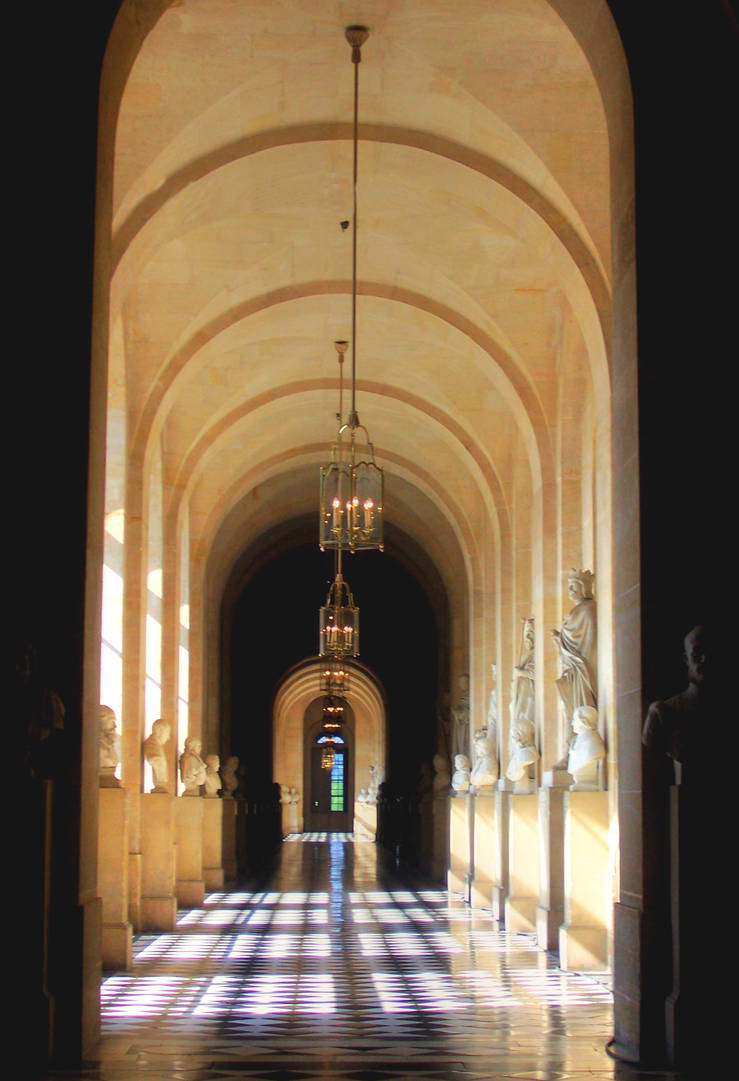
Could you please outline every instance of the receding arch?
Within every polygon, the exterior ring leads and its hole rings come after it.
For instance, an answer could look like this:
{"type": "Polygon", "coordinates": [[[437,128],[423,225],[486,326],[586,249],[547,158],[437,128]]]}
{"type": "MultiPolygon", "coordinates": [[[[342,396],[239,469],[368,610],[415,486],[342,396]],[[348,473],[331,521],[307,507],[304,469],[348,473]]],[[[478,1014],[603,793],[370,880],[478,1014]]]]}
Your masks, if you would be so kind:
{"type": "MultiPolygon", "coordinates": [[[[584,281],[597,318],[598,334],[590,336],[583,365],[594,365],[597,402],[586,423],[597,423],[613,453],[613,521],[621,515],[625,524],[615,542],[606,535],[610,511],[611,487],[601,493],[609,511],[599,525],[599,573],[607,574],[605,555],[615,543],[614,571],[606,585],[614,606],[621,602],[629,616],[620,622],[610,619],[618,646],[613,663],[621,719],[631,733],[635,728],[634,688],[629,682],[638,664],[638,574],[636,456],[635,438],[629,427],[635,414],[633,255],[627,240],[633,238],[630,113],[622,114],[630,93],[621,51],[610,62],[597,53],[603,39],[612,47],[615,33],[606,4],[584,10],[584,5],[574,4],[575,14],[562,19],[575,21],[598,86],[601,79],[608,88],[603,94],[611,141],[610,234],[615,242],[612,267],[615,286],[612,310],[605,274],[575,219],[532,189],[525,200],[563,243],[584,281]],[[611,435],[610,416],[613,404],[615,437],[611,435]],[[608,374],[613,374],[613,400],[608,374]],[[599,39],[597,28],[606,27],[599,39]]],[[[482,673],[494,657],[506,679],[512,665],[509,626],[527,603],[535,604],[541,625],[556,621],[563,601],[557,595],[561,567],[548,548],[556,518],[554,506],[563,482],[556,463],[556,425],[541,404],[538,389],[523,367],[518,365],[516,342],[511,349],[491,335],[484,347],[511,387],[511,411],[520,410],[528,435],[512,440],[508,460],[491,463],[498,485],[500,543],[493,558],[490,553],[494,529],[489,506],[480,508],[479,518],[464,523],[464,555],[473,570],[465,587],[467,609],[461,603],[452,616],[459,629],[453,667],[473,669],[473,707],[478,713],[489,688],[482,673]],[[530,473],[542,470],[535,484],[520,466],[525,455],[530,473]]],[[[112,264],[117,256],[110,228],[112,220],[112,146],[117,104],[125,80],[112,58],[117,38],[139,33],[127,21],[133,5],[126,5],[127,13],[115,30],[106,67],[106,98],[102,112],[100,218],[98,271],[102,280],[96,303],[96,335],[104,342],[112,264]]],[[[166,410],[168,388],[174,385],[171,371],[159,380],[152,397],[132,402],[131,416],[139,421],[129,460],[143,469],[144,449],[155,443],[167,453],[166,410]]],[[[216,539],[219,523],[239,501],[236,497],[257,489],[256,477],[275,474],[285,462],[304,460],[313,453],[313,446],[286,449],[284,462],[256,460],[255,471],[240,491],[232,490],[202,532],[203,506],[190,497],[181,512],[192,518],[193,535],[216,539]]],[[[459,142],[451,152],[444,136],[434,132],[418,132],[395,125],[407,140],[424,140],[423,149],[467,169],[476,151],[459,142]]],[[[533,361],[544,366],[556,352],[543,331],[532,323],[533,361]]],[[[243,302],[260,311],[266,296],[291,300],[296,286],[282,282],[243,302]]],[[[383,294],[392,300],[400,297],[399,285],[392,281],[366,281],[359,295],[383,294]]],[[[488,333],[452,307],[443,319],[469,336],[488,333]]],[[[419,489],[437,490],[439,506],[444,505],[439,479],[434,477],[432,461],[416,471],[419,489]]],[[[175,367],[187,365],[207,338],[209,327],[204,327],[187,343],[190,353],[176,354],[175,367]]],[[[347,292],[348,283],[334,277],[309,283],[318,295],[347,292]]],[[[414,471],[397,446],[382,448],[410,484],[414,471]]],[[[491,404],[481,392],[479,400],[467,404],[468,416],[484,415],[491,404]]],[[[205,575],[205,565],[212,548],[206,540],[198,551],[197,575],[205,575]]],[[[203,594],[194,610],[198,624],[192,640],[202,633],[205,617],[203,594]]],[[[464,446],[475,424],[460,422],[454,435],[464,446]]],[[[377,146],[391,143],[388,133],[393,125],[376,124],[377,146]]],[[[477,171],[509,167],[491,157],[475,164],[477,171]]],[[[433,394],[427,399],[420,395],[418,413],[432,414],[433,394]]],[[[428,302],[409,289],[404,301],[418,307],[428,302]]],[[[513,172],[505,178],[507,190],[523,179],[513,172]]],[[[421,502],[410,507],[408,520],[420,517],[421,502]]],[[[149,28],[167,7],[160,5],[145,25],[149,28]]],[[[624,744],[624,754],[636,755],[631,736],[624,744]]],[[[135,50],[123,51],[121,66],[129,65],[135,50]]],[[[145,536],[145,501],[143,494],[132,512],[140,505],[145,536]]],[[[446,501],[447,513],[456,520],[454,500],[446,501]]],[[[127,328],[132,341],[140,328],[135,322],[127,328]]],[[[372,139],[373,125],[364,126],[362,136],[372,139]]],[[[105,345],[98,344],[97,359],[102,365],[105,345]]],[[[233,309],[223,326],[232,325],[238,308],[233,309]]],[[[130,743],[137,755],[139,742],[130,743]]],[[[249,522],[269,521],[255,516],[249,522]]]]}

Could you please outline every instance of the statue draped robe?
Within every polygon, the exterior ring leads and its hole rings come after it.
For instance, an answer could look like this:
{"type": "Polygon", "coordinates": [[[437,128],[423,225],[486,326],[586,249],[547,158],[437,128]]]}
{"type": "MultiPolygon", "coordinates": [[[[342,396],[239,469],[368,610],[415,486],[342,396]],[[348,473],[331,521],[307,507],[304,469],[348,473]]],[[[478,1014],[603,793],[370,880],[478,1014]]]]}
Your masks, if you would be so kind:
{"type": "Polygon", "coordinates": [[[559,640],[562,674],[556,681],[557,688],[565,709],[568,721],[571,726],[574,710],[580,706],[590,706],[597,709],[597,639],[596,602],[591,597],[578,603],[564,619],[559,640]]]}

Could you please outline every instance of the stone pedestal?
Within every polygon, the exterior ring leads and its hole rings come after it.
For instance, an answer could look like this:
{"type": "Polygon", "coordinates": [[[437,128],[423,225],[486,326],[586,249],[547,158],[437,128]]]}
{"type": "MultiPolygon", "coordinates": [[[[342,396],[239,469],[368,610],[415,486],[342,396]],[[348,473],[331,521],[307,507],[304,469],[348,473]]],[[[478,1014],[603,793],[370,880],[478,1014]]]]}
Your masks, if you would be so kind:
{"type": "Polygon", "coordinates": [[[130,969],[132,962],[132,926],[128,919],[129,796],[125,789],[118,787],[101,787],[99,791],[98,872],[98,893],[102,902],[102,963],[104,969],[130,969]]]}
{"type": "Polygon", "coordinates": [[[176,925],[177,907],[175,881],[175,797],[166,793],[149,793],[141,796],[141,928],[145,931],[173,931],[176,925]]]}
{"type": "Polygon", "coordinates": [[[509,890],[505,903],[505,930],[517,933],[536,933],[537,908],[539,901],[539,847],[538,824],[538,794],[515,794],[510,795],[509,840],[509,890]]]}
{"type": "Polygon", "coordinates": [[[129,852],[128,857],[128,886],[129,892],[128,915],[135,933],[143,930],[142,907],[142,880],[143,872],[141,852],[129,852]]]}
{"type": "Polygon", "coordinates": [[[473,874],[470,884],[470,902],[473,907],[489,909],[492,907],[492,893],[495,870],[495,795],[492,791],[488,793],[476,793],[473,797],[473,874]]]}
{"type": "Polygon", "coordinates": [[[608,927],[610,908],[608,877],[608,794],[604,792],[572,792],[565,793],[564,806],[565,841],[564,850],[565,897],[565,919],[559,935],[560,967],[572,971],[599,971],[608,968],[608,927]]]}
{"type": "Polygon", "coordinates": [[[539,805],[538,809],[540,848],[540,866],[539,903],[537,909],[537,942],[543,950],[558,950],[560,927],[564,919],[564,803],[565,791],[560,787],[544,787],[538,793],[539,805]]]}
{"type": "Polygon", "coordinates": [[[511,795],[507,787],[509,782],[502,780],[495,794],[495,810],[493,824],[493,879],[491,895],[493,918],[504,926],[505,923],[505,903],[509,890],[509,828],[511,795]]]}
{"type": "Polygon", "coordinates": [[[377,804],[372,804],[355,802],[354,807],[354,832],[356,836],[361,838],[375,840],[377,831],[377,804]]]}
{"type": "Polygon", "coordinates": [[[450,893],[461,893],[465,900],[469,901],[469,883],[471,875],[471,795],[465,794],[453,797],[449,801],[449,827],[450,863],[447,875],[447,887],[450,893]]]}
{"type": "Polygon", "coordinates": [[[431,875],[435,882],[446,882],[449,865],[449,832],[450,812],[449,807],[450,797],[446,795],[435,795],[432,801],[432,842],[431,875]]]}
{"type": "Polygon", "coordinates": [[[300,815],[300,805],[297,803],[289,803],[287,804],[281,804],[281,827],[283,837],[295,833],[301,832],[300,815]]]}
{"type": "Polygon", "coordinates": [[[225,882],[233,882],[238,876],[237,851],[237,814],[238,806],[236,800],[230,797],[224,797],[222,801],[223,819],[222,848],[222,863],[225,882]]]}
{"type": "Polygon", "coordinates": [[[420,870],[426,874],[430,874],[433,861],[433,801],[430,794],[425,793],[419,801],[418,809],[419,821],[419,842],[418,840],[420,870]]]}
{"type": "Polygon", "coordinates": [[[236,830],[236,853],[238,869],[238,874],[247,874],[248,868],[247,837],[247,817],[248,805],[242,797],[237,797],[236,801],[237,807],[236,830]]]}
{"type": "Polygon", "coordinates": [[[224,885],[224,870],[222,862],[223,838],[223,801],[219,798],[211,798],[205,797],[203,801],[202,868],[203,879],[206,891],[222,890],[224,885]]]}
{"type": "Polygon", "coordinates": [[[205,886],[203,875],[203,820],[204,800],[199,796],[181,796],[176,801],[176,893],[178,904],[183,907],[195,907],[204,904],[205,886]]]}

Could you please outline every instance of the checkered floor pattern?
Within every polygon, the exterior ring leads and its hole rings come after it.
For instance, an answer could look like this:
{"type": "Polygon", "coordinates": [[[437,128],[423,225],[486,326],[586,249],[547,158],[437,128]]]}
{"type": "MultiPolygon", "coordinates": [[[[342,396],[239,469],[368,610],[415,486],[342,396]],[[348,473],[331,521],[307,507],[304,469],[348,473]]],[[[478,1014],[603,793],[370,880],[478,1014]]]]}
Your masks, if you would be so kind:
{"type": "Polygon", "coordinates": [[[101,988],[103,1038],[98,1056],[81,1070],[52,1072],[49,1078],[79,1081],[339,1081],[504,1081],[586,1081],[675,1075],[629,1073],[608,1058],[604,1049],[613,1029],[609,977],[561,972],[530,938],[497,930],[489,915],[474,912],[439,889],[401,880],[391,867],[383,865],[376,845],[348,834],[293,834],[282,847],[278,868],[268,882],[210,894],[202,908],[180,912],[175,933],[137,937],[133,970],[108,976],[101,988]]]}

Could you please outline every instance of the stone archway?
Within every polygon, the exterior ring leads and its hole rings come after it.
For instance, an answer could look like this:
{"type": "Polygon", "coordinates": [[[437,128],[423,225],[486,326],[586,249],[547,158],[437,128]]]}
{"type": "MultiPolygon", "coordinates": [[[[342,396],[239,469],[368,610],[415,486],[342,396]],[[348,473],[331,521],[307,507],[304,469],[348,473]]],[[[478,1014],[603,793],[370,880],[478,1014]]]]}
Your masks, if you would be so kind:
{"type": "MultiPolygon", "coordinates": [[[[310,766],[307,760],[307,748],[311,745],[320,725],[314,706],[319,695],[320,679],[324,666],[317,658],[306,662],[287,675],[276,693],[273,708],[273,774],[278,783],[299,790],[301,811],[305,803],[310,766]],[[315,710],[309,716],[311,705],[315,710]]],[[[373,676],[363,665],[353,664],[350,669],[350,684],[345,696],[351,711],[352,753],[352,773],[348,788],[352,801],[362,788],[366,789],[370,779],[369,766],[377,764],[385,771],[387,754],[387,719],[383,693],[373,676]]],[[[297,827],[303,828],[302,812],[297,827]]]]}
{"type": "MultiPolygon", "coordinates": [[[[618,755],[635,756],[633,673],[639,654],[636,461],[632,432],[636,406],[633,327],[633,249],[620,241],[633,235],[629,87],[622,53],[607,6],[543,4],[537,6],[537,30],[557,43],[581,74],[582,90],[599,121],[598,179],[572,176],[564,162],[584,161],[580,154],[558,157],[515,111],[520,98],[510,86],[487,116],[469,106],[466,144],[435,131],[437,115],[456,125],[454,93],[439,111],[438,80],[427,76],[453,56],[471,78],[465,20],[458,25],[459,46],[438,57],[432,39],[400,96],[395,124],[368,123],[361,136],[387,169],[378,210],[415,175],[434,175],[428,190],[443,196],[422,204],[424,225],[412,236],[413,257],[405,267],[393,235],[380,236],[359,291],[393,350],[377,349],[378,369],[359,386],[382,423],[378,446],[397,477],[397,521],[411,536],[437,546],[454,605],[449,648],[452,677],[470,671],[472,709],[478,713],[488,697],[491,662],[506,680],[514,662],[511,628],[532,610],[541,628],[559,621],[564,551],[597,563],[607,638],[602,670],[614,821],[618,755]],[[450,266],[475,266],[455,245],[457,236],[485,237],[486,251],[511,251],[495,265],[499,288],[508,271],[512,304],[483,309],[473,280],[428,274],[425,253],[430,222],[442,230],[434,243],[450,266]],[[560,436],[571,416],[554,404],[541,362],[556,334],[562,371],[584,386],[585,422],[560,436]],[[555,322],[532,318],[539,295],[557,298],[555,322]],[[570,545],[559,528],[555,508],[578,519],[570,545]],[[395,364],[396,342],[412,327],[402,365],[395,364]],[[568,496],[569,468],[579,461],[576,496],[568,496]],[[422,130],[419,136],[400,120],[408,108],[422,130]],[[445,220],[438,207],[455,206],[461,221],[445,220]],[[604,202],[587,206],[584,191],[599,190],[604,202]],[[390,283],[381,279],[389,266],[398,266],[390,283]]],[[[122,708],[125,720],[125,774],[134,789],[139,782],[140,738],[156,707],[141,700],[141,684],[160,685],[162,705],[198,733],[208,723],[207,626],[215,602],[206,582],[218,529],[240,503],[251,502],[241,528],[265,531],[280,517],[280,497],[300,513],[307,505],[303,478],[322,452],[323,425],[312,421],[334,390],[332,374],[309,378],[285,364],[303,335],[319,334],[314,304],[347,294],[342,276],[313,277],[314,243],[295,243],[288,277],[266,249],[233,286],[212,280],[213,292],[172,314],[169,336],[183,311],[197,311],[191,326],[178,323],[162,354],[133,357],[148,319],[138,305],[146,275],[173,296],[168,268],[178,261],[202,268],[223,224],[207,221],[207,207],[228,207],[236,189],[229,179],[248,167],[258,209],[275,187],[270,162],[286,147],[268,133],[254,145],[223,138],[225,157],[164,131],[156,159],[133,164],[138,145],[124,134],[137,127],[136,89],[147,95],[146,52],[153,56],[170,33],[189,56],[191,22],[167,21],[169,5],[149,8],[139,24],[136,2],[124,5],[108,53],[102,114],[99,255],[98,358],[123,400],[138,378],[149,387],[130,403],[125,485],[127,555],[124,565],[122,708]],[[262,374],[234,406],[232,390],[253,367],[262,374]],[[148,670],[149,645],[159,636],[159,667],[148,670]],[[127,334],[131,315],[142,333],[127,334]],[[266,485],[276,499],[260,502],[266,485]]],[[[295,140],[287,145],[285,206],[294,202],[304,175],[327,176],[347,134],[339,121],[316,128],[279,119],[295,140]]],[[[550,755],[553,660],[537,641],[542,748],[550,755]]],[[[392,34],[387,35],[383,62],[393,72],[392,34]]],[[[320,222],[320,207],[311,207],[301,222],[320,222]]],[[[487,63],[469,100],[485,90],[487,63]]],[[[306,95],[284,94],[290,110],[306,95]]],[[[134,844],[141,823],[132,810],[134,844]]]]}

